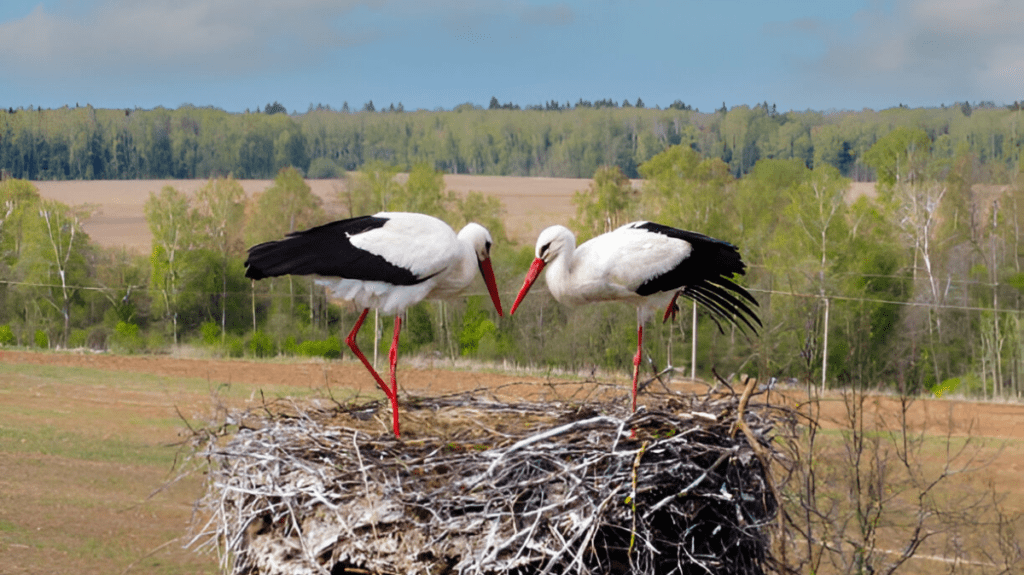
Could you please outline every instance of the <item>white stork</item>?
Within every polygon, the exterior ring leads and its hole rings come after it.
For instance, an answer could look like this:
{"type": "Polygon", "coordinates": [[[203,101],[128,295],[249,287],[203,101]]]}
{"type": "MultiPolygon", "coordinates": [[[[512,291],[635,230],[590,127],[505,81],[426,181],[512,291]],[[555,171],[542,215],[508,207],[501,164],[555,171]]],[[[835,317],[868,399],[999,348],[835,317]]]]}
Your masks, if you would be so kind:
{"type": "Polygon", "coordinates": [[[399,423],[396,375],[397,351],[402,311],[425,299],[447,299],[461,294],[472,282],[478,269],[483,278],[498,314],[502,316],[502,309],[490,261],[491,235],[482,225],[469,223],[457,234],[444,222],[434,217],[415,213],[382,213],[337,221],[302,231],[290,233],[284,239],[255,245],[248,250],[246,276],[254,280],[288,274],[321,276],[317,283],[328,286],[335,297],[355,302],[363,311],[345,341],[370,372],[391,402],[395,437],[399,437],[399,423]],[[371,307],[395,318],[392,345],[389,353],[390,371],[390,388],[383,380],[357,346],[356,336],[371,307]]]}
{"type": "Polygon", "coordinates": [[[665,309],[663,321],[678,310],[675,299],[681,295],[701,304],[711,311],[717,325],[718,316],[755,332],[762,323],[748,304],[758,306],[757,301],[743,288],[731,280],[731,276],[744,274],[746,267],[736,246],[701,234],[641,220],[588,240],[577,248],[575,237],[569,229],[559,225],[549,227],[542,231],[536,243],[536,255],[509,315],[513,314],[543,269],[547,266],[546,283],[553,297],[562,304],[571,306],[604,301],[621,301],[634,304],[638,309],[638,345],[633,361],[632,408],[635,412],[644,323],[656,310],[665,309]]]}

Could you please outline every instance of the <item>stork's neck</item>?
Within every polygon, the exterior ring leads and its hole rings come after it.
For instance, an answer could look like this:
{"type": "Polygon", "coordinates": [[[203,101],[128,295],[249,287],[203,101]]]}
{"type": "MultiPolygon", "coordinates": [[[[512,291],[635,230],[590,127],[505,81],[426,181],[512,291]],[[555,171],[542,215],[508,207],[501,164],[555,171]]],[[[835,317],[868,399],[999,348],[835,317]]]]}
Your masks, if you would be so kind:
{"type": "Polygon", "coordinates": [[[460,250],[460,256],[456,264],[458,271],[453,272],[452,275],[460,285],[459,289],[465,289],[473,280],[478,272],[479,261],[474,248],[470,241],[460,238],[458,243],[460,250]]]}
{"type": "Polygon", "coordinates": [[[573,277],[575,269],[575,246],[574,242],[565,244],[552,261],[547,266],[545,277],[548,288],[555,299],[561,303],[568,305],[573,305],[569,300],[573,295],[573,277]]]}
{"type": "Polygon", "coordinates": [[[449,267],[437,277],[437,285],[431,293],[431,297],[444,299],[456,296],[470,285],[477,274],[478,262],[474,249],[470,243],[461,239],[454,244],[458,247],[458,254],[450,260],[449,267]]]}

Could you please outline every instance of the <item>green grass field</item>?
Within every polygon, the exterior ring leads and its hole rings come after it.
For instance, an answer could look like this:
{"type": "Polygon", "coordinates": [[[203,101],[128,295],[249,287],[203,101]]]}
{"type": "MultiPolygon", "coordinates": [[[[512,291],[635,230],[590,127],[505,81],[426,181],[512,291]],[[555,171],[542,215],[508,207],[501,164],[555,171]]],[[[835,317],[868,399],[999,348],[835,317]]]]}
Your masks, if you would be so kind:
{"type": "MultiPolygon", "coordinates": [[[[341,399],[352,395],[335,380],[327,390],[323,367],[315,365],[286,365],[219,362],[215,364],[163,357],[135,358],[22,352],[4,353],[0,365],[0,572],[4,574],[218,573],[217,558],[184,548],[191,538],[192,507],[204,490],[202,473],[193,472],[181,479],[181,461],[191,450],[182,444],[191,436],[191,428],[223,423],[225,410],[285,397],[308,398],[322,394],[341,399]],[[82,367],[94,363],[103,368],[82,367]]],[[[338,367],[346,379],[346,368],[338,367]]]]}
{"type": "Polygon", "coordinates": [[[187,427],[176,410],[200,425],[216,401],[238,400],[252,392],[238,387],[211,389],[205,380],[44,365],[0,364],[0,403],[4,415],[0,424],[0,574],[25,573],[217,573],[216,559],[182,548],[188,540],[191,505],[202,492],[201,478],[195,475],[168,486],[177,473],[175,462],[183,454],[178,444],[187,436],[187,427]]]}

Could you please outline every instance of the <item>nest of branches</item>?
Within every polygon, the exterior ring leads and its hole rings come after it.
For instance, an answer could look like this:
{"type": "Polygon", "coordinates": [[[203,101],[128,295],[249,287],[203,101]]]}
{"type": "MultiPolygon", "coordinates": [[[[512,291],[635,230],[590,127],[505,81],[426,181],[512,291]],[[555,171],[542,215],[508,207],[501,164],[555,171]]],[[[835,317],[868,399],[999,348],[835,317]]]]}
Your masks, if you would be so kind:
{"type": "Polygon", "coordinates": [[[746,409],[747,395],[648,396],[648,407],[630,415],[624,401],[581,404],[503,403],[469,395],[410,399],[403,401],[403,437],[398,441],[373,418],[381,403],[323,408],[280,403],[229,416],[231,433],[207,433],[194,454],[208,461],[208,489],[197,505],[194,546],[218,551],[225,572],[286,574],[311,573],[433,574],[764,573],[772,564],[770,531],[777,517],[779,503],[769,476],[772,419],[764,409],[746,409]]]}

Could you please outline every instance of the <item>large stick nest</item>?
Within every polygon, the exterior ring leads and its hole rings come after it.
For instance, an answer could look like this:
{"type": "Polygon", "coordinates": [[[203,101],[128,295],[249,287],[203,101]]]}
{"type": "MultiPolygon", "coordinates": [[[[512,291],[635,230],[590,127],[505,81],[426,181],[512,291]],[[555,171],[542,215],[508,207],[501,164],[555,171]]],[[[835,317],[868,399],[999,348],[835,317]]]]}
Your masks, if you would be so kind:
{"type": "Polygon", "coordinates": [[[469,395],[410,399],[403,402],[403,437],[398,441],[373,418],[390,415],[381,403],[324,408],[281,403],[229,416],[232,434],[209,434],[196,453],[209,462],[207,492],[197,504],[195,546],[218,551],[224,569],[236,574],[363,573],[427,574],[762,573],[772,564],[769,531],[779,509],[766,468],[772,420],[762,408],[744,412],[745,433],[735,432],[739,397],[709,396],[647,396],[649,407],[629,415],[624,402],[580,404],[500,403],[469,395]]]}

